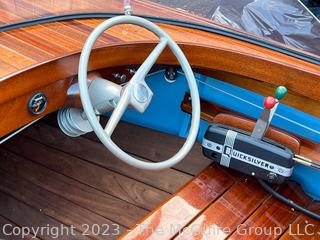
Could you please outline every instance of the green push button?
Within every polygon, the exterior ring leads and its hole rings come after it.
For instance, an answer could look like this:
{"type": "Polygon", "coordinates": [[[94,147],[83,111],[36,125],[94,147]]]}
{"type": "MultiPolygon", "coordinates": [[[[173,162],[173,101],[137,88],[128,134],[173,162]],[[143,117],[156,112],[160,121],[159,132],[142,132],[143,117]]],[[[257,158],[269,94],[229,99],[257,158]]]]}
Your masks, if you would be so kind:
{"type": "Polygon", "coordinates": [[[280,100],[286,96],[287,92],[287,91],[286,87],[282,86],[280,86],[276,88],[275,94],[275,98],[278,100],[280,100]]]}

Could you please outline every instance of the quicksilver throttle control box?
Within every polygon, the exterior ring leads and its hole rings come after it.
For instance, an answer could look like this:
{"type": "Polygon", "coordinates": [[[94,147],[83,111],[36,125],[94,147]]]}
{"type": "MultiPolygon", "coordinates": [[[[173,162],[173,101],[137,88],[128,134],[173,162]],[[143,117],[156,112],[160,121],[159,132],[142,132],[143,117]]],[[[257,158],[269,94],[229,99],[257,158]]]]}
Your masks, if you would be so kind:
{"type": "Polygon", "coordinates": [[[279,144],[267,139],[261,140],[251,137],[249,133],[220,124],[214,124],[208,128],[202,143],[203,154],[221,165],[225,167],[234,169],[239,171],[268,181],[272,183],[282,183],[289,177],[292,175],[293,167],[294,163],[293,159],[294,153],[289,149],[279,144]]]}

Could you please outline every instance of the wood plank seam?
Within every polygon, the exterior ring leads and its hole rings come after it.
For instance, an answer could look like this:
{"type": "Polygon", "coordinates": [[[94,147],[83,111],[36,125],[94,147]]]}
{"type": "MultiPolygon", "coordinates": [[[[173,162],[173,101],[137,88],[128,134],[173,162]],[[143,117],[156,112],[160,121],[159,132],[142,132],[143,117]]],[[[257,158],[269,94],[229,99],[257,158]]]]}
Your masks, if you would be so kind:
{"type": "MultiPolygon", "coordinates": [[[[154,162],[159,162],[159,158],[164,159],[171,157],[174,152],[170,147],[172,145],[178,145],[183,143],[183,138],[176,136],[170,136],[169,139],[167,134],[157,130],[149,129],[145,130],[138,126],[131,123],[121,122],[122,127],[115,131],[114,138],[120,141],[125,139],[123,135],[124,130],[131,131],[135,134],[139,135],[139,142],[145,135],[140,134],[146,132],[148,137],[149,136],[153,138],[152,143],[146,143],[152,150],[151,154],[143,149],[139,149],[136,145],[130,148],[130,141],[120,142],[124,150],[134,155],[141,156],[141,151],[147,152],[148,155],[144,154],[142,158],[147,159],[154,162]],[[173,139],[175,141],[166,142],[162,145],[168,149],[164,150],[170,150],[170,154],[165,154],[160,151],[156,151],[158,148],[158,142],[161,141],[161,143],[165,137],[169,140],[173,139]],[[136,127],[137,131],[133,131],[136,127]],[[156,142],[156,146],[155,146],[153,142],[156,142]],[[161,153],[161,156],[157,156],[161,153]]],[[[200,143],[195,143],[192,150],[186,157],[182,162],[170,168],[183,173],[194,176],[198,174],[212,163],[213,161],[203,156],[202,152],[202,148],[200,143]],[[196,164],[201,167],[196,169],[181,168],[185,165],[192,161],[192,167],[195,168],[196,164]]],[[[84,138],[93,140],[100,143],[99,139],[92,133],[84,135],[84,138]]],[[[107,118],[104,117],[102,120],[102,125],[106,124],[107,118]]]]}
{"type": "MultiPolygon", "coordinates": [[[[101,192],[105,194],[113,197],[125,202],[129,204],[131,204],[139,208],[143,209],[147,211],[151,211],[150,210],[144,207],[132,202],[130,202],[117,196],[111,194],[94,186],[92,186],[75,178],[69,176],[65,174],[59,172],[54,169],[48,168],[49,170],[54,172],[58,174],[71,179],[79,183],[87,186],[101,192]]],[[[47,166],[45,165],[39,164],[39,163],[34,161],[31,159],[19,154],[19,153],[14,152],[9,148],[5,147],[6,150],[10,151],[10,152],[26,159],[29,161],[33,162],[33,163],[41,165],[43,167],[47,168],[47,166]]],[[[79,156],[74,156],[70,154],[67,155],[69,155],[82,160],[89,164],[93,164],[92,163],[78,157],[79,156]]],[[[38,142],[34,139],[29,137],[30,136],[25,136],[25,137],[30,139],[30,141],[33,141],[38,142]]],[[[52,146],[39,142],[37,143],[44,145],[48,147],[50,147],[52,146]]],[[[59,151],[61,150],[52,147],[54,149],[57,151],[59,151]]],[[[95,166],[101,167],[104,168],[102,166],[98,165],[95,166]]],[[[61,151],[62,152],[65,154],[68,154],[65,152],[61,151]]],[[[123,175],[121,176],[128,177],[124,175],[123,175]]]]}
{"type": "MultiPolygon", "coordinates": [[[[4,218],[5,220],[16,225],[21,228],[21,226],[15,222],[10,219],[7,218],[7,217],[0,213],[0,217],[4,218]]],[[[6,195],[9,196],[9,195],[4,192],[3,192],[0,190],[1,193],[6,195]]]]}
{"type": "MultiPolygon", "coordinates": [[[[48,144],[48,145],[39,141],[38,143],[46,146],[56,150],[57,151],[63,152],[63,153],[71,156],[77,158],[81,159],[83,161],[88,163],[89,164],[95,165],[95,166],[103,168],[116,173],[123,176],[127,178],[129,178],[140,183],[144,184],[161,191],[165,192],[169,194],[172,194],[169,192],[148,184],[142,181],[132,178],[131,177],[124,174],[120,172],[115,171],[106,167],[102,166],[98,164],[96,164],[87,160],[87,159],[79,157],[79,156],[71,154],[67,152],[63,151],[58,148],[52,147],[52,146],[48,144]]],[[[37,141],[33,138],[30,138],[29,136],[25,136],[31,139],[29,140],[37,141]]]]}
{"type": "MultiPolygon", "coordinates": [[[[175,236],[175,239],[184,239],[184,237],[188,238],[192,233],[192,235],[196,234],[195,238],[198,239],[204,233],[202,232],[206,232],[207,227],[212,225],[208,224],[210,225],[203,224],[207,221],[211,222],[210,221],[210,217],[212,212],[210,211],[215,207],[219,206],[219,203],[221,203],[221,199],[225,199],[225,201],[229,202],[223,197],[226,196],[235,189],[239,186],[241,187],[241,184],[243,184],[247,182],[248,176],[243,175],[230,189],[229,189],[215,201],[212,203],[197,216],[193,221],[189,223],[187,229],[186,227],[187,234],[184,234],[184,232],[181,232],[181,234],[175,236]],[[200,231],[197,231],[193,232],[192,229],[192,225],[193,227],[195,222],[196,226],[201,225],[200,231]],[[204,216],[206,220],[205,220],[201,221],[197,221],[204,216]],[[190,232],[188,235],[188,228],[191,227],[191,233],[190,232]],[[210,214],[207,213],[211,212],[210,214]]],[[[250,204],[250,209],[246,210],[250,212],[249,214],[245,214],[245,217],[241,220],[243,221],[238,222],[238,225],[241,224],[254,213],[259,206],[263,205],[264,202],[271,197],[270,195],[266,194],[264,195],[266,196],[261,196],[262,200],[253,208],[252,209],[250,204]]],[[[211,236],[210,237],[220,239],[221,239],[221,235],[218,232],[214,232],[214,236],[211,236]]],[[[221,226],[217,222],[218,230],[222,229],[227,226],[225,225],[221,226]]],[[[208,234],[210,235],[212,229],[209,227],[209,232],[208,234]]],[[[223,238],[227,239],[227,238],[232,232],[227,235],[223,238]]],[[[237,207],[232,205],[234,203],[230,203],[232,207],[237,207]]],[[[227,224],[228,229],[230,230],[229,226],[231,225],[227,224]]],[[[240,211],[239,215],[244,215],[240,211]]],[[[228,208],[226,208],[226,211],[228,211],[228,208]]],[[[203,236],[205,237],[209,237],[210,236],[207,236],[203,236]]],[[[223,229],[222,232],[224,232],[223,229]]],[[[241,203],[244,204],[246,203],[241,203]]],[[[233,210],[232,211],[234,214],[233,210]]]]}
{"type": "MultiPolygon", "coordinates": [[[[302,216],[306,216],[302,213],[300,211],[299,213],[296,217],[290,224],[292,224],[299,220],[300,219],[304,217],[302,216]]],[[[281,239],[287,232],[289,228],[289,226],[288,226],[285,231],[284,230],[278,239],[281,239]]],[[[306,208],[309,209],[312,204],[312,200],[307,206],[306,208]]]]}
{"type": "MultiPolygon", "coordinates": [[[[154,160],[146,157],[139,154],[133,153],[129,151],[124,151],[131,155],[138,158],[152,162],[158,162],[154,160]]],[[[176,166],[171,167],[171,169],[172,169],[188,175],[193,177],[196,176],[186,171],[184,171],[175,167],[176,166]]],[[[88,135],[84,135],[83,137],[91,141],[96,142],[101,144],[101,143],[97,138],[97,141],[92,139],[93,138],[86,136],[88,135]]],[[[171,194],[173,193],[167,192],[171,194]]],[[[160,188],[159,190],[161,190],[160,188]]]]}
{"type": "MultiPolygon", "coordinates": [[[[246,222],[255,212],[258,208],[259,210],[259,207],[263,206],[266,202],[270,200],[272,197],[271,195],[268,195],[261,204],[260,204],[255,208],[253,212],[246,217],[246,219],[245,219],[240,223],[242,224],[246,222]]],[[[234,233],[237,231],[235,230],[229,234],[228,237],[229,237],[234,233]]]]}
{"type": "MultiPolygon", "coordinates": [[[[38,212],[39,212],[39,209],[25,202],[20,199],[16,198],[13,194],[12,196],[11,194],[1,190],[0,188],[0,193],[10,197],[32,209],[33,209],[38,212]]],[[[51,219],[66,226],[70,227],[71,226],[64,223],[58,219],[55,218],[44,213],[43,214],[40,210],[41,214],[42,214],[49,218],[50,219],[51,219]]],[[[78,233],[82,233],[79,230],[79,229],[74,230],[78,233]]],[[[20,228],[23,226],[19,226],[20,225],[14,222],[13,223],[20,227],[20,228]]],[[[8,219],[4,216],[1,216],[6,219],[8,219]]],[[[9,219],[10,222],[12,222],[12,221],[13,220],[9,219]]],[[[5,172],[6,171],[0,170],[1,173],[1,171],[5,172]]]]}
{"type": "MultiPolygon", "coordinates": [[[[8,219],[5,215],[4,217],[1,213],[0,215],[0,222],[4,223],[5,224],[11,224],[11,226],[15,228],[18,227],[22,233],[22,229],[23,230],[21,225],[23,224],[18,224],[14,221],[10,219],[8,219]]],[[[46,240],[38,237],[33,236],[31,237],[29,233],[26,237],[25,235],[25,239],[30,240],[34,239],[35,240],[46,240]]],[[[6,235],[3,231],[1,232],[0,230],[0,237],[6,237],[7,237],[7,233],[6,235]]],[[[10,235],[10,239],[7,240],[10,240],[12,239],[10,235]]],[[[11,196],[5,195],[9,197],[11,196]]],[[[22,201],[21,203],[23,204],[22,201]]],[[[6,238],[2,238],[4,239],[6,238]]]]}
{"type": "MultiPolygon", "coordinates": [[[[120,172],[121,171],[116,171],[113,169],[107,168],[109,167],[102,166],[93,162],[91,162],[86,159],[73,154],[62,150],[53,146],[36,140],[38,139],[34,138],[33,138],[27,135],[23,135],[25,136],[33,140],[34,141],[38,142],[38,143],[54,149],[57,151],[63,152],[65,154],[69,155],[73,157],[78,158],[90,164],[92,164],[96,166],[101,167],[110,171],[116,172],[118,174],[131,179],[138,182],[145,184],[158,190],[163,191],[169,194],[173,194],[165,190],[159,188],[155,186],[149,184],[137,179],[135,179],[120,172]]],[[[98,142],[86,137],[86,139],[88,139],[90,141],[101,144],[101,143],[98,142]]],[[[148,161],[152,161],[151,160],[141,157],[144,159],[148,161]]],[[[85,137],[81,135],[80,139],[85,137]]],[[[187,174],[191,176],[193,175],[187,174]]],[[[107,148],[106,151],[108,151],[107,148]]],[[[23,134],[23,132],[21,133],[23,134]]],[[[178,169],[177,171],[179,171],[178,169]]]]}
{"type": "MultiPolygon", "coordinates": [[[[67,201],[71,202],[76,205],[98,215],[111,221],[121,226],[126,228],[130,226],[126,226],[121,223],[107,217],[96,211],[93,211],[93,210],[67,198],[62,195],[60,195],[38,184],[31,181],[27,178],[22,176],[19,176],[20,178],[25,180],[25,181],[38,186],[46,191],[56,195],[66,200],[67,201]]],[[[24,159],[27,161],[32,162],[36,165],[39,165],[43,167],[43,168],[47,168],[50,171],[55,172],[55,171],[50,169],[45,166],[26,158],[24,159]]],[[[98,189],[94,188],[89,185],[84,184],[86,183],[78,182],[80,183],[96,190],[102,192],[107,195],[111,195],[98,189]]],[[[21,157],[22,159],[23,157],[16,153],[11,151],[11,150],[6,149],[7,151],[12,153],[13,154],[21,157]]],[[[56,174],[61,175],[65,176],[64,177],[72,179],[73,181],[77,181],[65,175],[56,172],[56,174]]],[[[11,173],[2,168],[0,169],[4,171],[5,171],[9,174],[11,173]]],[[[121,200],[123,199],[118,199],[121,200]]]]}
{"type": "MultiPolygon", "coordinates": [[[[64,138],[69,139],[68,137],[63,135],[58,128],[52,128],[52,130],[54,129],[55,132],[60,133],[58,134],[65,137],[61,140],[63,141],[64,138]]],[[[137,174],[141,176],[141,174],[145,173],[148,177],[150,175],[149,172],[141,171],[136,171],[137,174]]],[[[104,147],[100,144],[99,145],[100,146],[102,146],[98,149],[95,149],[95,151],[106,151],[104,147]]],[[[127,165],[123,164],[122,164],[118,166],[122,168],[120,169],[125,169],[127,165]]],[[[165,189],[157,187],[157,186],[153,184],[148,184],[157,188],[154,189],[158,189],[165,190],[165,189]]],[[[91,165],[94,166],[98,168],[100,167],[100,165],[99,163],[97,167],[97,163],[93,162],[94,164],[91,165]]],[[[107,167],[105,167],[106,171],[112,171],[112,173],[115,169],[110,168],[111,170],[107,170],[110,169],[107,167]]],[[[141,182],[145,182],[146,179],[142,178],[141,180],[137,181],[137,183],[141,182]]],[[[127,171],[125,171],[121,174],[124,174],[125,176],[129,176],[128,175],[127,171]]],[[[72,145],[77,145],[77,144],[79,141],[72,143],[73,140],[71,140],[72,145]]],[[[113,158],[112,162],[113,161],[120,162],[115,158],[113,158]]],[[[94,143],[92,146],[94,146],[98,145],[94,142],[91,143],[94,143]]],[[[157,176],[154,180],[157,181],[159,181],[158,180],[157,176]]],[[[36,138],[37,141],[37,137],[36,135],[32,138],[36,138]]],[[[131,171],[129,171],[130,175],[131,176],[132,176],[131,171]]],[[[117,172],[121,173],[122,172],[120,172],[116,170],[115,173],[117,172]]],[[[174,175],[171,177],[179,177],[174,175]]],[[[165,178],[161,181],[166,181],[164,180],[168,178],[165,178]]],[[[55,151],[59,151],[60,153],[60,150],[53,150],[55,151]]],[[[47,142],[48,143],[46,140],[41,142],[47,142]]],[[[110,154],[106,153],[106,155],[110,155],[111,156],[110,154]]],[[[92,161],[89,160],[90,163],[92,163],[92,161]]],[[[102,163],[105,163],[105,161],[102,161],[102,163]]],[[[154,174],[151,174],[151,176],[154,176],[154,174]]],[[[50,147],[51,145],[51,143],[49,142],[50,147]]],[[[32,137],[33,135],[31,134],[30,136],[32,137]]],[[[88,142],[91,142],[91,141],[88,140],[88,142]]],[[[111,164],[107,164],[108,166],[111,164]]],[[[127,169],[131,169],[130,167],[127,169]]],[[[20,143],[17,144],[20,145],[20,143]]],[[[91,147],[91,144],[90,146],[88,147],[91,147]]],[[[69,149],[68,146],[67,149],[69,149]]],[[[64,148],[61,149],[64,150],[64,148]]],[[[87,160],[89,159],[87,158],[86,158],[87,160]]],[[[174,192],[176,190],[175,188],[174,192]]],[[[167,192],[169,191],[164,191],[167,192]]]]}
{"type": "MultiPolygon", "coordinates": [[[[193,222],[198,218],[216,202],[219,201],[220,198],[239,183],[240,183],[242,179],[246,178],[246,176],[242,176],[234,182],[229,188],[225,189],[225,191],[216,199],[212,202],[194,217],[185,227],[187,228],[192,225],[193,222]]],[[[256,209],[264,203],[268,198],[267,196],[252,212],[252,213],[247,216],[243,221],[244,222],[250,215],[254,213],[256,209]]],[[[179,233],[178,233],[171,239],[174,239],[179,236],[179,233]]]]}
{"type": "MultiPolygon", "coordinates": [[[[265,204],[268,200],[272,198],[273,197],[269,194],[261,203],[257,205],[255,209],[249,214],[247,216],[240,224],[242,224],[246,222],[256,211],[258,209],[265,204]]],[[[235,229],[235,230],[230,233],[229,233],[227,237],[229,237],[237,231],[237,229],[235,229]]]]}
{"type": "MultiPolygon", "coordinates": [[[[147,211],[150,211],[150,209],[148,209],[143,206],[141,206],[136,203],[127,201],[126,199],[123,199],[118,196],[114,195],[103,190],[97,188],[93,186],[87,184],[78,180],[79,179],[73,178],[71,176],[71,180],[72,179],[82,184],[84,184],[95,189],[104,193],[112,196],[122,201],[124,201],[135,206],[143,209],[147,211]]],[[[59,149],[46,144],[36,140],[37,139],[30,138],[30,137],[25,135],[25,137],[29,138],[29,139],[38,143],[42,145],[44,145],[55,150],[56,151],[58,151],[70,156],[80,159],[80,160],[85,162],[88,164],[93,165],[106,169],[106,168],[97,164],[95,164],[75,155],[73,155],[67,152],[62,151],[59,149]]],[[[137,182],[142,183],[158,190],[161,191],[165,192],[165,191],[144,183],[145,182],[138,181],[125,175],[121,174],[118,174],[122,176],[130,179],[137,182]]],[[[49,169],[59,174],[61,174],[54,169],[49,169]]],[[[62,174],[63,175],[70,178],[68,175],[62,174]]],[[[31,159],[27,159],[31,161],[33,160],[31,159]]],[[[108,169],[107,169],[109,171],[113,171],[108,169]]]]}
{"type": "MultiPolygon", "coordinates": [[[[71,226],[71,221],[69,225],[68,222],[71,219],[65,219],[66,222],[63,221],[59,219],[63,217],[62,213],[61,213],[57,211],[51,211],[54,210],[50,208],[47,210],[44,208],[33,206],[26,202],[22,202],[25,204],[41,212],[45,215],[48,216],[56,221],[68,226],[71,226]],[[59,215],[60,217],[58,218],[59,215]]],[[[34,186],[44,192],[48,193],[52,196],[58,197],[59,200],[63,200],[65,204],[67,202],[72,204],[72,206],[76,206],[75,204],[69,201],[62,198],[54,193],[48,191],[44,189],[43,188],[33,184],[34,183],[27,182],[29,186],[34,186]]],[[[82,233],[85,231],[85,227],[83,225],[79,225],[79,223],[75,223],[75,219],[73,219],[72,224],[78,232],[82,233]]],[[[110,222],[108,221],[109,220],[103,217],[103,218],[96,214],[93,215],[101,219],[96,219],[93,224],[99,224],[102,218],[104,223],[110,222]]],[[[1,169],[0,172],[2,176],[11,176],[8,172],[1,169]]],[[[89,237],[95,239],[105,239],[99,235],[95,236],[90,235],[89,237]]],[[[15,180],[26,182],[25,180],[19,177],[13,177],[14,181],[17,181],[15,180]]],[[[8,194],[7,195],[11,196],[21,202],[21,199],[19,199],[10,192],[10,193],[6,192],[8,194]]],[[[77,210],[82,209],[80,210],[84,210],[84,212],[88,212],[87,210],[81,207],[77,206],[77,210]]],[[[86,218],[86,223],[90,224],[91,219],[86,218]]],[[[81,218],[77,220],[81,222],[81,218]]],[[[12,179],[8,180],[12,182],[12,179]]],[[[53,203],[51,202],[47,202],[51,204],[53,203]]],[[[59,210],[62,209],[63,208],[59,208],[59,210]]],[[[123,228],[121,225],[119,227],[123,228]]],[[[89,232],[91,234],[92,234],[90,230],[89,232]]],[[[24,196],[21,198],[24,199],[24,196]]],[[[79,214],[78,212],[77,215],[79,214]]]]}
{"type": "MultiPolygon", "coordinates": [[[[80,208],[85,209],[91,212],[115,223],[125,228],[129,227],[124,225],[120,223],[110,219],[105,216],[104,216],[99,213],[95,212],[90,209],[83,206],[60,195],[56,194],[56,193],[44,188],[41,186],[32,182],[28,179],[23,177],[17,177],[33,185],[35,185],[47,192],[51,192],[50,193],[55,195],[69,202],[71,202],[75,205],[76,205],[80,208]]],[[[3,169],[0,170],[6,172],[11,175],[10,172],[7,171],[3,169]]],[[[13,196],[10,197],[13,197],[17,200],[20,200],[13,196]]],[[[26,204],[31,207],[33,206],[26,204]]],[[[2,192],[1,189],[0,191],[2,192]]]]}
{"type": "MultiPolygon", "coordinates": [[[[228,191],[232,188],[238,183],[240,182],[243,177],[243,176],[239,178],[235,181],[234,181],[232,185],[231,185],[227,188],[213,201],[203,209],[188,222],[185,226],[185,228],[187,228],[204,212],[213,204],[217,201],[218,201],[220,197],[221,197],[228,191]]],[[[174,239],[180,234],[179,232],[175,234],[172,238],[173,239],[174,239]]]]}
{"type": "MultiPolygon", "coordinates": [[[[183,193],[186,189],[188,193],[189,190],[191,190],[186,187],[193,184],[194,184],[197,179],[200,179],[204,172],[210,172],[210,170],[218,171],[224,173],[224,177],[228,176],[228,181],[231,181],[227,184],[226,188],[224,185],[223,190],[219,190],[219,194],[214,190],[215,195],[213,199],[213,201],[214,201],[220,197],[222,193],[223,193],[237,182],[240,178],[240,176],[233,177],[229,177],[229,174],[224,171],[218,166],[209,165],[204,171],[203,171],[198,174],[192,179],[185,184],[182,188],[170,197],[167,201],[163,203],[158,207],[156,208],[151,212],[136,225],[131,228],[125,235],[121,236],[120,240],[121,239],[127,240],[132,239],[144,239],[140,236],[146,233],[141,232],[141,230],[137,230],[139,224],[143,224],[147,223],[148,228],[150,228],[149,224],[151,224],[151,228],[158,227],[157,225],[153,227],[152,220],[150,221],[154,215],[158,213],[160,208],[160,210],[168,204],[170,205],[170,201],[181,194],[183,195],[183,193]],[[139,236],[134,237],[137,233],[139,236]]],[[[164,233],[170,235],[170,239],[174,239],[173,238],[179,231],[176,232],[176,233],[172,235],[172,232],[168,233],[164,233]]],[[[165,222],[162,224],[167,224],[168,219],[163,219],[165,222]]],[[[199,212],[195,215],[197,215],[202,212],[202,209],[199,209],[199,212]]],[[[207,204],[205,206],[211,205],[212,201],[212,200],[207,204]]],[[[181,226],[179,222],[180,227],[184,227],[185,225],[181,226]]],[[[188,219],[187,225],[190,221],[188,219]]],[[[147,231],[147,236],[149,233],[149,231],[147,231]]],[[[202,198],[198,196],[200,200],[202,198]]],[[[207,201],[211,199],[209,199],[208,199],[204,201],[207,201]]],[[[160,225],[160,228],[164,227],[160,225]]],[[[195,217],[193,216],[191,219],[195,217]]]]}
{"type": "MultiPolygon", "coordinates": [[[[127,152],[129,154],[142,159],[152,162],[158,162],[154,160],[154,159],[146,157],[147,156],[143,156],[140,154],[134,153],[130,151],[124,151],[127,152]]],[[[98,138],[94,137],[92,137],[92,135],[87,134],[80,136],[82,137],[93,142],[95,142],[101,144],[100,140],[98,138]]],[[[52,119],[48,120],[44,119],[45,124],[46,124],[59,129],[59,127],[57,124],[56,120],[52,121],[52,119]]],[[[186,171],[184,171],[173,166],[171,169],[181,172],[190,176],[194,176],[196,175],[186,171]]],[[[173,193],[169,192],[167,192],[171,194],[173,193]]],[[[153,131],[157,132],[156,130],[153,131]]]]}
{"type": "MultiPolygon", "coordinates": [[[[276,226],[281,228],[281,233],[283,233],[293,221],[300,213],[294,210],[275,198],[271,196],[265,203],[258,208],[256,210],[246,221],[244,221],[242,226],[231,234],[228,236],[237,239],[242,238],[243,240],[244,235],[240,234],[239,230],[248,228],[263,227],[269,227],[271,228],[276,226]],[[265,213],[272,214],[272,218],[270,215],[269,217],[264,215],[265,213]],[[275,215],[280,213],[279,212],[283,212],[281,216],[275,215]],[[271,208],[274,212],[268,212],[271,208]],[[262,219],[264,226],[255,224],[262,224],[262,219]]],[[[302,190],[294,185],[295,183],[291,182],[286,185],[282,185],[279,191],[282,192],[294,201],[303,203],[303,205],[308,204],[308,201],[310,201],[310,198],[303,194],[302,190]]],[[[273,239],[275,236],[273,232],[273,235],[269,234],[264,239],[273,239]]],[[[254,233],[254,235],[255,239],[260,237],[254,233]]],[[[279,238],[278,233],[276,238],[279,238]]]]}

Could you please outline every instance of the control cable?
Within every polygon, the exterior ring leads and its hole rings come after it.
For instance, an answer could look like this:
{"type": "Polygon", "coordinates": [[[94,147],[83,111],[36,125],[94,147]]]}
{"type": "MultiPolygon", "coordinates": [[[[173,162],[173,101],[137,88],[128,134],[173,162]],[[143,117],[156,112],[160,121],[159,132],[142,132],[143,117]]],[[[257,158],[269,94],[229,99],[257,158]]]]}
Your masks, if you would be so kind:
{"type": "Polygon", "coordinates": [[[287,198],[281,194],[276,191],[271,187],[264,181],[261,179],[259,179],[257,178],[258,181],[263,188],[273,196],[277,199],[288,205],[293,208],[305,214],[310,217],[320,220],[320,214],[318,214],[310,210],[309,210],[302,206],[287,198]]]}

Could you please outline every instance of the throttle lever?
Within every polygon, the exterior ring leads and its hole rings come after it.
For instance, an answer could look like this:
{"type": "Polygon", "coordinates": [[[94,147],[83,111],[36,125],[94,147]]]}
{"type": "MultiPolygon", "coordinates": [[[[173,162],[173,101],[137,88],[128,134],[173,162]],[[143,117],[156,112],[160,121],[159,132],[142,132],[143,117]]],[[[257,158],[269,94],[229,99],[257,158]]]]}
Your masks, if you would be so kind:
{"type": "Polygon", "coordinates": [[[275,93],[275,97],[269,96],[264,99],[264,109],[259,119],[258,119],[251,136],[256,139],[262,139],[265,135],[268,129],[279,104],[279,101],[283,98],[284,98],[287,93],[287,89],[283,86],[279,86],[278,88],[277,86],[275,93]]]}

